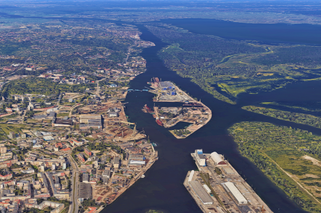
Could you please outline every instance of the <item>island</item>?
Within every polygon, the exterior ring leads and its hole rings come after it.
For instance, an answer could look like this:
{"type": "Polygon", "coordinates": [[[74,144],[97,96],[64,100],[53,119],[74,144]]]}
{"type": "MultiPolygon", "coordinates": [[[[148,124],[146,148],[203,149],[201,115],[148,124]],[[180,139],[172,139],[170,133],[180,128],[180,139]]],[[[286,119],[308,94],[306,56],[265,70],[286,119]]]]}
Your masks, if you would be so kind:
{"type": "Polygon", "coordinates": [[[169,81],[160,81],[156,76],[150,84],[152,89],[149,91],[155,94],[155,96],[153,100],[156,104],[157,102],[176,103],[181,103],[181,106],[169,107],[158,107],[154,106],[153,110],[145,104],[143,111],[146,113],[154,114],[153,115],[156,121],[160,126],[164,126],[165,128],[169,128],[173,127],[180,122],[184,122],[188,124],[183,128],[169,130],[177,139],[182,139],[187,137],[195,132],[207,123],[209,122],[212,117],[212,113],[210,109],[200,101],[195,100],[173,83],[169,81]]]}
{"type": "Polygon", "coordinates": [[[238,173],[224,157],[216,152],[212,152],[211,154],[205,154],[202,149],[198,149],[191,154],[199,171],[195,170],[188,171],[187,175],[184,181],[184,185],[200,208],[204,213],[213,212],[260,212],[273,213],[269,208],[248,184],[238,173]]]}

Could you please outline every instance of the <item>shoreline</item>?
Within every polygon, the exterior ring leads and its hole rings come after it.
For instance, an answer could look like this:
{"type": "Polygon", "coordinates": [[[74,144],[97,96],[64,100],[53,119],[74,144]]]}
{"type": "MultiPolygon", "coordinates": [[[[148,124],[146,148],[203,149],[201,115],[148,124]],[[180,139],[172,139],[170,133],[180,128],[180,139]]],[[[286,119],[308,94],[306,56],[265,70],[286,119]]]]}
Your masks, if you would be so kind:
{"type": "MultiPolygon", "coordinates": [[[[186,138],[207,124],[212,118],[212,112],[209,107],[208,107],[203,103],[200,101],[194,99],[184,91],[181,89],[176,85],[175,86],[175,90],[176,89],[178,94],[184,94],[182,95],[188,97],[188,101],[194,103],[201,105],[205,110],[205,112],[207,112],[208,117],[204,122],[204,123],[196,125],[195,123],[185,121],[185,119],[184,118],[180,118],[178,119],[172,124],[163,123],[163,127],[168,128],[175,126],[177,123],[182,122],[186,122],[191,124],[185,129],[191,132],[183,136],[177,136],[173,131],[175,130],[169,130],[169,131],[174,137],[178,139],[182,139],[186,138]]],[[[151,88],[155,89],[150,93],[157,94],[156,101],[154,98],[153,101],[155,103],[167,102],[176,103],[184,103],[183,101],[169,100],[158,100],[161,94],[160,90],[159,92],[157,86],[152,85],[151,88]]],[[[154,107],[156,118],[156,120],[159,119],[157,109],[158,111],[158,107],[154,107]]]]}
{"type": "Polygon", "coordinates": [[[96,210],[96,212],[100,212],[106,208],[119,198],[123,193],[133,185],[140,179],[141,179],[142,175],[144,175],[153,165],[158,159],[158,151],[155,151],[155,150],[152,144],[151,144],[153,151],[153,156],[148,163],[144,169],[138,174],[134,177],[132,179],[128,185],[124,188],[118,192],[114,199],[109,203],[108,202],[107,206],[101,209],[96,210]]]}
{"type": "Polygon", "coordinates": [[[212,154],[203,154],[206,158],[206,166],[198,164],[199,159],[196,153],[190,153],[199,171],[195,170],[188,171],[183,183],[183,184],[201,210],[205,213],[212,210],[216,212],[234,212],[234,210],[239,211],[240,206],[247,207],[249,212],[253,212],[259,209],[263,212],[273,213],[271,209],[267,205],[261,198],[243,178],[229,162],[221,155],[220,163],[217,158],[213,161],[212,154]],[[242,200],[238,194],[237,198],[224,184],[226,183],[234,185],[241,195],[243,199],[242,200]],[[202,194],[202,189],[195,190],[195,182],[201,185],[203,184],[204,191],[207,195],[202,194]],[[208,174],[207,180],[204,174],[208,174]],[[240,199],[243,203],[239,203],[240,199]]]}

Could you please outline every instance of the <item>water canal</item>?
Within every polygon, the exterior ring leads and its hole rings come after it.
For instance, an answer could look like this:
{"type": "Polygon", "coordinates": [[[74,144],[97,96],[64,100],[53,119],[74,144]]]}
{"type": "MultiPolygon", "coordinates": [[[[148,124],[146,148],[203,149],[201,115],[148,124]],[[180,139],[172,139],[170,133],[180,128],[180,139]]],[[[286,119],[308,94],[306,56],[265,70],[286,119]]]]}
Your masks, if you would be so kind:
{"type": "Polygon", "coordinates": [[[236,144],[228,134],[227,129],[235,123],[243,121],[262,121],[280,125],[290,126],[307,130],[317,134],[321,134],[321,129],[279,120],[242,110],[240,106],[267,100],[270,101],[288,99],[295,101],[303,101],[307,99],[316,101],[321,100],[321,96],[306,95],[321,87],[321,82],[316,82],[313,86],[299,85],[301,93],[294,96],[298,89],[295,84],[283,89],[260,95],[245,95],[241,97],[237,105],[228,104],[214,98],[188,79],[182,78],[166,68],[157,56],[157,51],[167,45],[141,25],[141,39],[154,42],[157,46],[145,49],[141,54],[147,61],[147,71],[134,79],[131,83],[131,88],[144,89],[152,77],[159,77],[163,80],[172,81],[189,94],[202,100],[213,112],[212,120],[205,126],[187,138],[178,140],[168,132],[165,128],[158,126],[151,115],[142,113],[141,108],[146,104],[153,106],[152,98],[153,94],[142,92],[129,92],[125,102],[128,102],[126,112],[132,122],[137,122],[137,129],[144,130],[150,137],[150,141],[158,143],[159,159],[147,173],[145,178],[138,181],[114,202],[103,211],[104,213],[145,212],[150,209],[160,210],[164,212],[187,213],[191,212],[196,213],[201,211],[182,184],[188,170],[197,169],[190,155],[196,149],[201,148],[207,153],[215,151],[223,154],[235,168],[248,182],[264,201],[268,204],[272,211],[282,213],[295,213],[303,211],[289,200],[285,194],[280,190],[249,161],[238,153],[236,144]]]}

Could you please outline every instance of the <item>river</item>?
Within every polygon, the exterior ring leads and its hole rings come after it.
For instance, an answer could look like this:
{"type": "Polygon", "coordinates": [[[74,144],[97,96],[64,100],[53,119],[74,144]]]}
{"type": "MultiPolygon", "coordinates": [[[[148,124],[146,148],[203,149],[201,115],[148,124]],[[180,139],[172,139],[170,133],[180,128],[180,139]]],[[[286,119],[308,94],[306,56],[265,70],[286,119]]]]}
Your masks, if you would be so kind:
{"type": "MultiPolygon", "coordinates": [[[[304,82],[297,86],[294,84],[282,89],[260,95],[243,95],[236,106],[217,100],[211,95],[205,92],[197,85],[193,83],[188,79],[178,76],[175,72],[168,70],[157,56],[157,51],[167,45],[142,26],[138,26],[142,32],[141,39],[154,42],[157,46],[144,49],[141,55],[147,62],[147,71],[134,79],[130,84],[131,88],[143,89],[152,77],[158,77],[162,80],[170,80],[194,97],[198,98],[212,110],[213,116],[210,122],[202,128],[187,138],[178,140],[168,132],[165,128],[158,126],[152,116],[141,111],[144,104],[153,105],[152,98],[154,94],[143,92],[136,92],[128,93],[126,100],[127,104],[126,113],[129,117],[131,122],[137,123],[137,128],[146,132],[150,137],[150,141],[158,143],[159,159],[146,174],[145,178],[138,181],[114,202],[103,211],[105,213],[138,212],[145,212],[150,209],[160,210],[164,212],[186,213],[191,212],[196,213],[201,211],[182,184],[188,170],[197,169],[190,155],[196,149],[203,149],[206,154],[215,151],[224,155],[234,167],[247,181],[264,201],[268,204],[272,211],[282,213],[288,213],[305,212],[297,206],[259,170],[248,160],[238,153],[236,144],[228,134],[227,129],[235,123],[243,121],[261,121],[281,125],[290,126],[307,130],[317,134],[321,134],[321,130],[316,128],[284,121],[245,111],[240,108],[244,105],[256,103],[262,101],[282,100],[290,94],[295,94],[300,86],[304,88],[304,82]]],[[[320,82],[315,82],[315,88],[307,87],[306,91],[301,91],[300,95],[294,97],[295,101],[305,100],[306,94],[321,86],[320,82]]],[[[320,94],[313,100],[321,100],[320,94]]],[[[310,86],[310,81],[305,84],[310,86]]],[[[310,99],[313,99],[311,94],[310,99]]]]}

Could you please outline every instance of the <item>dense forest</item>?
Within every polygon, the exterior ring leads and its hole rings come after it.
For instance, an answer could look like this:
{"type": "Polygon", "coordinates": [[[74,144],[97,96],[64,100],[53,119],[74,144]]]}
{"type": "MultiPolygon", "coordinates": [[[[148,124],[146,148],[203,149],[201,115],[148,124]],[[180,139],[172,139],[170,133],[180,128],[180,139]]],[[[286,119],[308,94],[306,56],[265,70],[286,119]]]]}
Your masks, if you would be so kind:
{"type": "Polygon", "coordinates": [[[183,77],[189,77],[203,89],[212,94],[216,98],[231,103],[235,103],[239,93],[249,93],[254,94],[263,91],[270,91],[276,89],[281,88],[290,83],[304,79],[316,79],[321,77],[320,67],[321,51],[321,47],[299,45],[291,46],[280,45],[276,46],[259,44],[254,42],[250,42],[225,39],[210,35],[196,34],[187,31],[181,28],[161,23],[146,26],[150,31],[169,45],[159,52],[160,57],[168,68],[176,72],[183,77]]]}
{"type": "Polygon", "coordinates": [[[267,54],[254,59],[252,59],[252,62],[259,64],[267,65],[282,64],[291,64],[302,65],[311,67],[320,65],[321,57],[321,47],[317,46],[318,47],[308,46],[293,46],[295,47],[291,47],[277,48],[276,51],[272,54],[267,54]]]}
{"type": "Polygon", "coordinates": [[[316,161],[321,160],[321,147],[319,144],[321,137],[312,134],[306,131],[289,127],[281,127],[269,123],[259,122],[242,122],[234,125],[228,130],[238,144],[239,150],[241,154],[249,159],[260,169],[297,204],[307,211],[312,212],[321,212],[321,205],[317,202],[321,200],[320,194],[321,188],[321,167],[312,162],[309,158],[316,161]],[[310,196],[305,190],[310,191],[310,196]],[[297,183],[303,186],[303,190],[297,183]]]}
{"type": "Polygon", "coordinates": [[[257,113],[272,117],[279,119],[293,122],[312,126],[317,128],[321,128],[321,118],[319,117],[308,114],[300,113],[293,112],[275,109],[253,106],[245,106],[241,108],[255,113],[257,113]]]}

